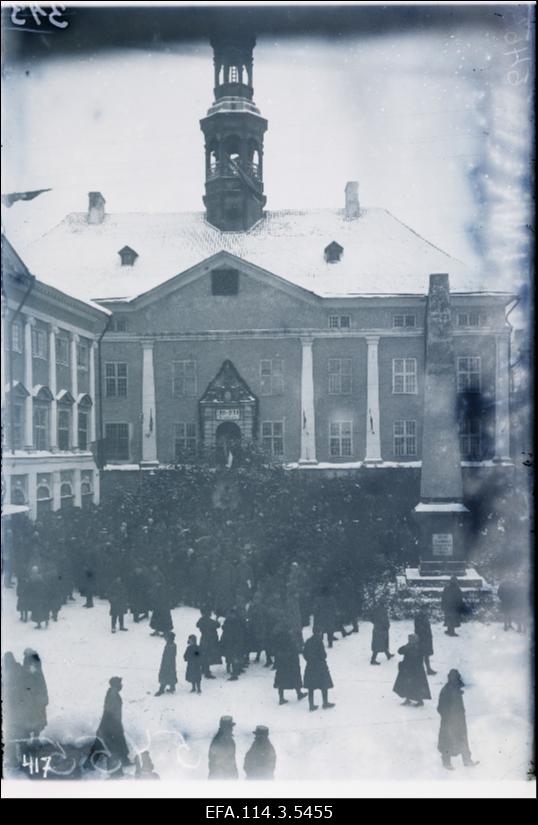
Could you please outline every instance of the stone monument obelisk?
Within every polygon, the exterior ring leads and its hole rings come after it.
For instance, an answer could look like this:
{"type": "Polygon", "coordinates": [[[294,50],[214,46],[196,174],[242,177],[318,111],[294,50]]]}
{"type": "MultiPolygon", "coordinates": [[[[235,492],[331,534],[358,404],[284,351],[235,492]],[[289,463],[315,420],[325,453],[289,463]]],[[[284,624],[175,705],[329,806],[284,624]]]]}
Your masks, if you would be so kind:
{"type": "Polygon", "coordinates": [[[448,274],[431,274],[426,311],[426,335],[424,405],[420,500],[414,511],[418,528],[420,552],[419,576],[464,575],[466,568],[465,530],[467,509],[464,505],[460,452],[455,359],[448,274]]]}

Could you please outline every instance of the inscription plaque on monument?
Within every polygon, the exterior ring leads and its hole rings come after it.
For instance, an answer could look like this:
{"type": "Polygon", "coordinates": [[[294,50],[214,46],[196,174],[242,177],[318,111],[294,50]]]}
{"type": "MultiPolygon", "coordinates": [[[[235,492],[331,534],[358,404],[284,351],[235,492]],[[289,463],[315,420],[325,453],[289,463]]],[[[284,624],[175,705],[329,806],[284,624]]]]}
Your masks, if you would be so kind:
{"type": "Polygon", "coordinates": [[[453,533],[434,533],[432,536],[432,550],[433,556],[439,557],[440,556],[453,556],[453,533]]]}

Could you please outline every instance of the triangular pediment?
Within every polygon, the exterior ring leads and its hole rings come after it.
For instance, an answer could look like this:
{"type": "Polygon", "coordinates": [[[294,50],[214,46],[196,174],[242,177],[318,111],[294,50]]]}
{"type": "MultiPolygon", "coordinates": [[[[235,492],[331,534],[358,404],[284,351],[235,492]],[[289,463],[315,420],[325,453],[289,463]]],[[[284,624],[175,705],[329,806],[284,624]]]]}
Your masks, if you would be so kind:
{"type": "Polygon", "coordinates": [[[216,376],[209,384],[200,400],[200,404],[216,405],[221,404],[255,403],[257,399],[230,360],[225,360],[216,376]]]}
{"type": "MultiPolygon", "coordinates": [[[[160,298],[167,297],[202,277],[207,277],[208,273],[224,268],[236,270],[243,275],[255,281],[283,292],[289,296],[317,306],[320,299],[313,292],[296,285],[277,275],[242,258],[222,250],[214,255],[201,261],[189,269],[175,276],[164,283],[140,295],[131,302],[134,307],[142,307],[151,303],[160,298]]],[[[291,269],[294,261],[290,261],[291,269]]],[[[102,302],[106,305],[106,299],[102,302]]]]}

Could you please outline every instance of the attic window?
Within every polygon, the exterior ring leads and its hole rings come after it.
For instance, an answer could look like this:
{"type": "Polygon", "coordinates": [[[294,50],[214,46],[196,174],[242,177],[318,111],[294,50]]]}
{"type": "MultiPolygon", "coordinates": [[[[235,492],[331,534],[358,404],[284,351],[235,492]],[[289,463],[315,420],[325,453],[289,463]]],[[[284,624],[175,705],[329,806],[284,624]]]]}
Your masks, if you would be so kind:
{"type": "Polygon", "coordinates": [[[324,253],[325,261],[328,263],[334,263],[340,261],[342,257],[344,251],[342,246],[335,241],[333,241],[325,248],[324,253]]]}
{"type": "Polygon", "coordinates": [[[212,295],[227,296],[238,294],[239,288],[239,271],[232,269],[218,269],[211,272],[211,287],[212,295]]]}
{"type": "Polygon", "coordinates": [[[125,317],[116,317],[113,321],[113,330],[117,332],[125,332],[127,328],[127,323],[125,317]]]}
{"type": "Polygon", "coordinates": [[[124,246],[118,253],[120,256],[122,266],[133,266],[138,255],[138,254],[135,250],[128,246],[124,246]]]}

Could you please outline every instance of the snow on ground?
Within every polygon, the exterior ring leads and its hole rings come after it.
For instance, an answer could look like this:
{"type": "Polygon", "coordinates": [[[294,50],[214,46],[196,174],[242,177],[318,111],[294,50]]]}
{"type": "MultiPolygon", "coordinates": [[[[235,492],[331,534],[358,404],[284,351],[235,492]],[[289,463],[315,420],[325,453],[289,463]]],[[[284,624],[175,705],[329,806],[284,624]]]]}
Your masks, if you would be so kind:
{"type": "MultiPolygon", "coordinates": [[[[363,622],[359,633],[338,641],[327,656],[335,687],[329,694],[336,708],[309,712],[306,699],[299,703],[289,691],[289,704],[279,707],[273,683],[274,671],[253,662],[238,682],[227,682],[224,665],[212,668],[218,679],[202,682],[202,696],[191,694],[184,678],[183,652],[188,634],[194,631],[199,612],[187,607],[172,611],[178,649],[178,684],[176,694],[154,697],[164,640],[151,636],[147,621],[135,625],[129,615],[126,633],[110,634],[107,602],[97,600],[94,610],[83,609],[81,599],[63,608],[56,623],[41,631],[17,619],[14,590],[3,590],[3,650],[12,650],[20,662],[25,648],[32,647],[40,652],[49,693],[48,725],[42,735],[65,742],[96,733],[110,676],[123,677],[123,718],[127,736],[140,751],[148,746],[160,779],[207,779],[207,751],[221,715],[234,715],[238,767],[243,778],[242,763],[256,724],[267,724],[277,753],[276,778],[291,780],[441,780],[446,781],[525,780],[529,761],[532,732],[529,688],[529,637],[502,630],[502,625],[470,623],[461,627],[459,639],[445,636],[441,625],[434,625],[434,667],[439,673],[429,679],[433,699],[422,708],[402,707],[393,689],[399,656],[374,668],[369,664],[371,625],[363,622]],[[450,668],[458,667],[466,684],[464,696],[473,758],[481,761],[477,768],[462,768],[461,758],[453,759],[456,772],[444,771],[436,748],[439,720],[436,710],[437,697],[450,668]]],[[[391,649],[394,653],[412,631],[410,620],[391,624],[391,649]]]]}

